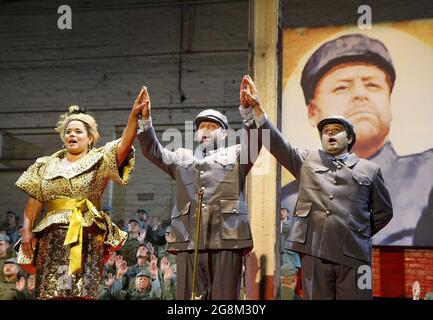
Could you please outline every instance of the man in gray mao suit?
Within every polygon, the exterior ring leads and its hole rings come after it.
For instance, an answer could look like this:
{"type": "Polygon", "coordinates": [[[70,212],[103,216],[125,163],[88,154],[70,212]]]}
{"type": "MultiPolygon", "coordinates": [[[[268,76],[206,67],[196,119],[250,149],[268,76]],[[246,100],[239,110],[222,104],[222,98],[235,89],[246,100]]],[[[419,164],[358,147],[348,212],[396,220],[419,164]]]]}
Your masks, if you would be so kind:
{"type": "MultiPolygon", "coordinates": [[[[254,139],[248,139],[249,143],[224,147],[228,126],[227,118],[218,111],[210,109],[200,112],[195,119],[195,123],[200,144],[195,151],[181,148],[174,151],[167,150],[159,143],[151,123],[150,110],[150,99],[146,91],[143,97],[139,97],[144,105],[142,117],[142,132],[138,136],[143,155],[177,182],[176,207],[171,216],[171,229],[167,251],[177,254],[177,299],[190,299],[192,288],[193,260],[195,245],[197,209],[201,209],[201,218],[197,276],[196,277],[196,294],[203,299],[238,299],[239,295],[242,263],[242,256],[251,250],[253,245],[244,193],[246,177],[253,165],[259,150],[259,139],[255,139],[256,152],[249,152],[254,139]]],[[[253,122],[251,108],[245,92],[255,93],[247,81],[247,76],[242,80],[240,96],[241,102],[240,110],[244,117],[251,115],[250,123],[253,122]]],[[[245,125],[245,131],[249,134],[249,128],[245,125]]]]}
{"type": "Polygon", "coordinates": [[[358,271],[363,270],[362,274],[371,267],[371,237],[385,226],[391,219],[393,214],[390,196],[383,179],[379,166],[368,160],[361,159],[350,151],[356,141],[356,135],[351,123],[343,117],[335,116],[322,119],[317,125],[324,150],[301,150],[292,146],[286,142],[280,132],[269,121],[258,103],[253,106],[257,127],[270,131],[270,145],[265,145],[280,164],[287,168],[300,183],[299,195],[290,226],[290,232],[285,244],[286,248],[302,254],[302,276],[304,299],[372,299],[371,282],[360,281],[358,271]]]}

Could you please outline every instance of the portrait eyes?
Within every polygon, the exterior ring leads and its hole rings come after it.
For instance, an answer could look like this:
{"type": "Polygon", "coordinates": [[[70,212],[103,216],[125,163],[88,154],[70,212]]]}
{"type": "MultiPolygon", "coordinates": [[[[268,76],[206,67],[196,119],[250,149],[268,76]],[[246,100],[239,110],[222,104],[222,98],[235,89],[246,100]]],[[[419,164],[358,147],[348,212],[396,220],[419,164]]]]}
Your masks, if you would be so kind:
{"type": "Polygon", "coordinates": [[[374,82],[369,82],[365,85],[370,89],[375,90],[381,89],[383,87],[379,84],[374,82]]]}
{"type": "Polygon", "coordinates": [[[349,90],[349,86],[347,85],[340,85],[338,86],[331,91],[334,93],[338,93],[342,92],[347,91],[348,88],[349,90]]]}
{"type": "MultiPolygon", "coordinates": [[[[369,81],[363,83],[364,87],[371,91],[377,91],[382,89],[383,87],[380,83],[371,81],[369,81]]],[[[353,88],[353,86],[351,85],[338,85],[332,89],[332,92],[337,94],[346,92],[353,88]]]]}

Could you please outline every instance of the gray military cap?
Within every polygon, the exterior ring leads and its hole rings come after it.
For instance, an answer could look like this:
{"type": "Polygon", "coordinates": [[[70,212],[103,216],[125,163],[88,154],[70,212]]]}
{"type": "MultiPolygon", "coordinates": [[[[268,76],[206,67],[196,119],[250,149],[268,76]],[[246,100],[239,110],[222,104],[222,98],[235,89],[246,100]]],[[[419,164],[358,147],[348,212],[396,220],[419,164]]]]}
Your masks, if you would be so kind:
{"type": "Polygon", "coordinates": [[[229,126],[226,116],[221,113],[220,112],[213,109],[207,109],[205,110],[200,112],[196,117],[194,121],[195,124],[197,128],[198,128],[201,122],[204,121],[209,121],[214,122],[218,124],[223,128],[227,130],[229,126]]]}
{"type": "Polygon", "coordinates": [[[284,264],[281,266],[280,273],[281,276],[293,276],[297,274],[297,270],[295,266],[294,266],[290,263],[288,264],[284,264]]]}
{"type": "Polygon", "coordinates": [[[136,278],[140,277],[145,276],[151,279],[152,277],[149,269],[147,268],[143,270],[141,270],[141,271],[137,273],[136,278]]]}
{"type": "Polygon", "coordinates": [[[333,117],[322,118],[317,125],[320,135],[322,135],[322,131],[324,127],[328,124],[340,124],[344,127],[347,134],[351,136],[352,138],[352,142],[348,145],[348,150],[349,152],[352,148],[356,141],[356,134],[354,130],[354,128],[351,122],[345,118],[341,116],[331,116],[333,117]]]}
{"type": "Polygon", "coordinates": [[[128,224],[132,222],[134,222],[138,224],[139,226],[140,224],[140,223],[136,218],[132,218],[128,220],[128,224]]]}
{"type": "Polygon", "coordinates": [[[396,76],[395,71],[391,57],[387,49],[381,41],[369,37],[361,34],[354,34],[350,35],[345,35],[331,41],[326,42],[313,53],[307,62],[302,72],[301,85],[307,105],[314,96],[314,91],[317,84],[321,77],[328,71],[335,66],[347,62],[366,62],[376,65],[386,72],[389,76],[391,81],[391,86],[390,90],[392,91],[396,76]]]}
{"type": "Polygon", "coordinates": [[[9,237],[5,234],[0,234],[0,241],[4,241],[8,242],[10,241],[9,237]]]}
{"type": "Polygon", "coordinates": [[[18,266],[18,264],[16,258],[10,258],[6,260],[4,264],[14,264],[18,266]]]}

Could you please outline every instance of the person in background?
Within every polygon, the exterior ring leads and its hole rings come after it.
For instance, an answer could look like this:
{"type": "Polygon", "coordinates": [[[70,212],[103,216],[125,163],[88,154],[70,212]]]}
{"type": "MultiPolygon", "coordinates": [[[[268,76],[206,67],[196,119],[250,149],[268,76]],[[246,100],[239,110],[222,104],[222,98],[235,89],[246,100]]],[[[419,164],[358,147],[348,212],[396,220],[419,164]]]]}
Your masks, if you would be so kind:
{"type": "Polygon", "coordinates": [[[12,300],[16,299],[17,282],[19,281],[19,273],[20,269],[15,258],[10,258],[5,261],[2,271],[3,279],[0,283],[0,300],[12,300]]]}
{"type": "Polygon", "coordinates": [[[142,270],[138,273],[134,279],[134,286],[130,289],[124,289],[124,283],[123,278],[126,274],[127,268],[124,263],[119,269],[116,278],[113,282],[111,291],[111,295],[118,300],[154,300],[161,299],[161,288],[160,281],[158,275],[158,270],[156,266],[150,267],[148,269],[142,270]]]}
{"type": "Polygon", "coordinates": [[[150,214],[148,210],[143,208],[144,209],[138,209],[137,212],[137,219],[139,223],[142,230],[147,231],[147,229],[150,223],[151,219],[151,218],[150,214]]]}
{"type": "Polygon", "coordinates": [[[128,266],[133,266],[136,262],[136,256],[137,250],[140,244],[143,243],[143,239],[139,236],[142,232],[139,222],[135,218],[128,220],[128,237],[123,246],[119,251],[119,255],[122,255],[125,261],[127,262],[128,266]]]}
{"type": "Polygon", "coordinates": [[[16,257],[15,251],[11,249],[10,240],[6,233],[0,233],[0,282],[4,280],[3,272],[3,267],[5,263],[8,259],[16,257]]]}

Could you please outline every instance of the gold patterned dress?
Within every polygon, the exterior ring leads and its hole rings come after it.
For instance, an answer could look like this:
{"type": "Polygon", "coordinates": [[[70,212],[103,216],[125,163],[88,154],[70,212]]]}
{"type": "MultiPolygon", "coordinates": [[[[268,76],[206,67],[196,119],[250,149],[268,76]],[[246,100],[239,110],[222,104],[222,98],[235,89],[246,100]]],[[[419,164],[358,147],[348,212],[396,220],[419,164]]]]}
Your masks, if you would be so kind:
{"type": "Polygon", "coordinates": [[[113,250],[119,249],[127,238],[127,234],[119,229],[104,212],[100,211],[100,199],[110,179],[125,186],[130,178],[135,165],[134,150],[133,147],[122,165],[118,167],[116,160],[116,147],[120,139],[107,143],[104,147],[90,149],[87,155],[73,163],[70,167],[64,168],[61,161],[66,155],[66,150],[61,150],[50,156],[38,158],[35,163],[26,170],[17,181],[16,185],[34,198],[44,203],[47,213],[33,229],[37,242],[35,254],[36,278],[36,286],[35,291],[37,299],[95,299],[97,295],[100,276],[104,261],[113,250]]]}

